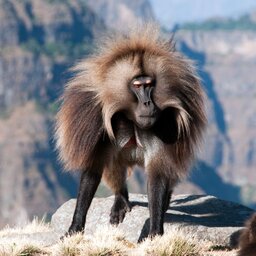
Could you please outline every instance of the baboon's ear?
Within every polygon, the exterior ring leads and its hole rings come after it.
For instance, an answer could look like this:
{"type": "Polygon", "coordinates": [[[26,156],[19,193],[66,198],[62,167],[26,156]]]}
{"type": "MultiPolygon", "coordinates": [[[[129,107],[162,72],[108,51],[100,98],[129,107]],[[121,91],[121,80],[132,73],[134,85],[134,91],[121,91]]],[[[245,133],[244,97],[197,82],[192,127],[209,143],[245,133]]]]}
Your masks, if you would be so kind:
{"type": "Polygon", "coordinates": [[[57,128],[56,130],[57,144],[60,154],[60,158],[67,169],[80,170],[89,166],[94,157],[93,154],[95,152],[97,144],[102,138],[103,132],[103,124],[101,107],[96,102],[94,93],[89,91],[82,91],[75,88],[71,88],[66,90],[63,97],[63,102],[60,110],[57,116],[57,128]]]}

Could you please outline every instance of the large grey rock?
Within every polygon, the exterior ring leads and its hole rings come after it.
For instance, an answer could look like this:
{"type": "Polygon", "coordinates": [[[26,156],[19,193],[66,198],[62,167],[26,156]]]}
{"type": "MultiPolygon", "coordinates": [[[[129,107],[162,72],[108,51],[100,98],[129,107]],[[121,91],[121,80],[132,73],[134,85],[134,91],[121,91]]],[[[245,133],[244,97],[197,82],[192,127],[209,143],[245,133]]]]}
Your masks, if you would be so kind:
{"type": "MultiPolygon", "coordinates": [[[[169,208],[165,216],[164,230],[167,231],[175,227],[182,230],[186,233],[197,239],[211,242],[215,244],[226,246],[235,246],[236,242],[236,235],[243,226],[246,219],[252,214],[253,210],[238,204],[221,200],[213,196],[199,195],[178,195],[173,197],[169,208]]],[[[147,196],[138,194],[130,194],[130,200],[133,206],[132,211],[127,213],[123,223],[119,224],[118,228],[126,234],[126,238],[132,242],[136,242],[147,235],[149,223],[149,217],[147,196]]],[[[94,198],[88,213],[85,228],[85,234],[93,234],[97,227],[101,225],[109,225],[109,215],[114,197],[111,196],[107,198],[94,198]]],[[[52,217],[51,224],[57,234],[62,235],[67,231],[71,223],[76,201],[75,199],[71,199],[60,207],[52,217]]]]}
{"type": "Polygon", "coordinates": [[[26,241],[28,243],[43,246],[51,246],[59,242],[60,241],[59,237],[60,238],[58,233],[51,230],[48,231],[43,232],[39,232],[41,231],[22,234],[16,233],[11,233],[0,237],[0,248],[1,246],[1,245],[23,243],[26,241]]]}

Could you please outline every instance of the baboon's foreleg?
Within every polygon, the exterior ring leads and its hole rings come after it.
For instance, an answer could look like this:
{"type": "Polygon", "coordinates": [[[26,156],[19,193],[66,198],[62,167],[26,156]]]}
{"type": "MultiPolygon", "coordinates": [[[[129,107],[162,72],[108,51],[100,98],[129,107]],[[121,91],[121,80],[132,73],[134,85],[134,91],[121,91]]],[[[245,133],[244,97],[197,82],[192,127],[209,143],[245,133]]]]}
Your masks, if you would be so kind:
{"type": "Polygon", "coordinates": [[[94,196],[102,177],[102,171],[96,170],[98,171],[96,171],[92,169],[91,170],[87,170],[82,173],[81,176],[80,182],[79,191],[77,199],[75,211],[73,217],[72,223],[68,231],[68,235],[76,232],[83,231],[86,219],[87,212],[94,196]]]}
{"type": "Polygon", "coordinates": [[[149,174],[148,179],[147,187],[148,193],[149,211],[150,215],[150,219],[149,236],[162,235],[164,231],[163,228],[164,215],[166,210],[168,209],[169,204],[172,191],[169,181],[169,178],[162,174],[149,174]]]}

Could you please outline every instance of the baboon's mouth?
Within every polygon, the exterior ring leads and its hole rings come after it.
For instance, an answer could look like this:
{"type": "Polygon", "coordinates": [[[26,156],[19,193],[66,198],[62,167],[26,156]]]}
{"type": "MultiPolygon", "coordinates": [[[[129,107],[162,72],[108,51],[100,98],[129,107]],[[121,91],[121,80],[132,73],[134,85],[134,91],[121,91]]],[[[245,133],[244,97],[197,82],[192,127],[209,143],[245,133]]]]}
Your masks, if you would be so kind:
{"type": "Polygon", "coordinates": [[[157,119],[156,115],[141,115],[137,118],[136,123],[139,128],[144,130],[147,129],[151,128],[155,123],[157,119]]]}

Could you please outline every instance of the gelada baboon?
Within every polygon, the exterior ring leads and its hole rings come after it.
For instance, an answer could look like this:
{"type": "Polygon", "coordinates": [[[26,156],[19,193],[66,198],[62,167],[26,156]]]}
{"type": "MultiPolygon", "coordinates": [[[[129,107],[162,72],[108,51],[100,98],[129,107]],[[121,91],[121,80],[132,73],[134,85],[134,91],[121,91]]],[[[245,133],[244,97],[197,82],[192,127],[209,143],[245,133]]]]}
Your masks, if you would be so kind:
{"type": "Polygon", "coordinates": [[[126,176],[127,168],[135,165],[142,166],[146,171],[150,218],[150,228],[149,235],[163,234],[163,220],[164,214],[168,207],[173,188],[177,181],[186,174],[201,136],[206,121],[203,100],[203,94],[200,82],[190,62],[175,50],[173,43],[159,36],[159,32],[154,26],[148,25],[131,31],[125,34],[112,36],[103,42],[96,53],[78,64],[74,69],[76,73],[74,77],[68,84],[63,95],[61,108],[57,116],[57,126],[56,130],[57,144],[61,159],[67,169],[81,171],[80,187],[72,223],[68,233],[83,231],[87,212],[102,177],[113,191],[116,196],[110,214],[110,223],[117,224],[123,221],[126,212],[131,210],[126,183],[126,176]]]}
{"type": "Polygon", "coordinates": [[[256,213],[247,221],[246,226],[247,227],[243,230],[239,239],[239,247],[240,249],[238,253],[238,256],[256,256],[256,213]]]}

